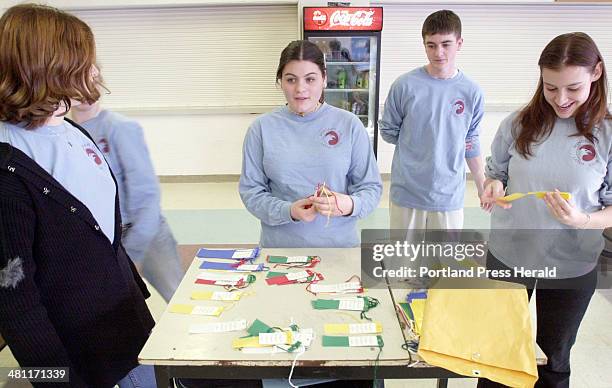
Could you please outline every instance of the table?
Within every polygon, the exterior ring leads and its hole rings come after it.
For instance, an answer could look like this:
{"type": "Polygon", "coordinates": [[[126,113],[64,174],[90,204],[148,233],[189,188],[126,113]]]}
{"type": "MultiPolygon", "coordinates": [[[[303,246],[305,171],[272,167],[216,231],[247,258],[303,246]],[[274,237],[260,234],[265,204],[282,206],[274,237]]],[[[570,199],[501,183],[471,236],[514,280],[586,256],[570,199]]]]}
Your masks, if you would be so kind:
{"type": "MultiPolygon", "coordinates": [[[[437,378],[439,387],[445,387],[449,378],[465,378],[447,370],[420,362],[409,368],[413,360],[408,352],[400,347],[405,341],[395,310],[392,294],[388,288],[367,290],[366,295],[377,298],[381,303],[367,314],[374,320],[382,323],[384,346],[376,366],[374,367],[379,348],[322,348],[321,342],[324,323],[358,323],[359,312],[340,312],[333,310],[314,310],[311,306],[311,301],[317,298],[334,298],[324,294],[317,296],[305,291],[305,284],[270,286],[265,281],[266,272],[256,273],[257,281],[243,291],[250,293],[217,317],[187,315],[164,312],[139,356],[140,364],[154,365],[158,387],[169,387],[173,377],[220,379],[242,379],[287,378],[295,355],[287,353],[267,354],[245,354],[231,348],[232,339],[245,335],[245,331],[213,334],[188,334],[189,324],[247,319],[251,323],[256,317],[271,326],[288,326],[292,318],[301,328],[313,328],[316,335],[311,347],[297,361],[293,378],[328,378],[366,380],[373,380],[375,368],[377,378],[419,378],[437,378]]],[[[263,249],[257,262],[262,262],[266,255],[318,255],[323,260],[313,269],[325,276],[324,284],[345,282],[352,274],[360,275],[360,249],[310,249],[263,249]]],[[[195,258],[169,304],[223,305],[228,303],[212,301],[192,301],[189,296],[193,290],[223,290],[217,286],[194,284],[202,260],[195,258]]],[[[281,267],[272,270],[284,271],[281,267]]]]}

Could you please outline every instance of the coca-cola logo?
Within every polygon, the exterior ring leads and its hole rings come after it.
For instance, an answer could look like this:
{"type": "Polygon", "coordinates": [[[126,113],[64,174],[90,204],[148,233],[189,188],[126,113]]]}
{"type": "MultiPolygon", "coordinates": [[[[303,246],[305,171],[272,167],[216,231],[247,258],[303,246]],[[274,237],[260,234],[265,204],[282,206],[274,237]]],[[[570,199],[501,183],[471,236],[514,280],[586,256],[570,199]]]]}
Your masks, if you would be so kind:
{"type": "Polygon", "coordinates": [[[312,19],[315,24],[319,26],[323,26],[327,21],[327,14],[318,10],[315,10],[313,13],[312,19]]]}
{"type": "Polygon", "coordinates": [[[374,11],[372,10],[367,11],[363,10],[356,11],[352,13],[347,10],[338,10],[333,12],[330,19],[330,27],[338,26],[353,27],[365,27],[372,26],[374,19],[373,20],[374,11]]]}

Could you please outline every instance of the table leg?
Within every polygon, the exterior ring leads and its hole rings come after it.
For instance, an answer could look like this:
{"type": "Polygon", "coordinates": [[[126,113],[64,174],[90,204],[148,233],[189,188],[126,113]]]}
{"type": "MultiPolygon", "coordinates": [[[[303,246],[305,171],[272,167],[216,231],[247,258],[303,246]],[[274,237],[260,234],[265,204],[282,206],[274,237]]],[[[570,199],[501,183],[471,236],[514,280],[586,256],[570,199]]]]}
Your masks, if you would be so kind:
{"type": "Polygon", "coordinates": [[[437,380],[437,388],[447,388],[448,384],[448,379],[446,378],[441,378],[437,380]]]}
{"type": "Polygon", "coordinates": [[[168,368],[165,366],[160,366],[156,365],[154,368],[156,381],[157,385],[157,388],[172,388],[173,386],[168,372],[168,368]]]}

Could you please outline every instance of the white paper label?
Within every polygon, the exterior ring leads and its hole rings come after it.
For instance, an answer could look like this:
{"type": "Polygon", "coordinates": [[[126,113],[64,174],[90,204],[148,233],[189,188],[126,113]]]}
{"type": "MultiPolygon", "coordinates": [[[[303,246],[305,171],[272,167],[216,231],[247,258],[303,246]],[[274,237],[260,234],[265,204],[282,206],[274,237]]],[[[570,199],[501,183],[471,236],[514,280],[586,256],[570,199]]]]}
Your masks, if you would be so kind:
{"type": "Polygon", "coordinates": [[[224,292],[220,291],[218,292],[213,292],[212,297],[211,295],[211,300],[220,301],[235,301],[240,299],[242,293],[240,292],[224,292]]]}
{"type": "Polygon", "coordinates": [[[307,278],[311,275],[306,271],[299,271],[301,272],[292,273],[288,273],[285,277],[289,280],[295,280],[307,278]]]}
{"type": "Polygon", "coordinates": [[[282,332],[275,332],[271,333],[259,333],[259,344],[262,345],[272,345],[283,344],[287,343],[287,337],[286,333],[282,332]]]}
{"type": "Polygon", "coordinates": [[[307,328],[309,329],[302,329],[298,332],[293,332],[294,337],[294,341],[297,342],[297,341],[301,342],[303,346],[308,347],[310,346],[314,338],[314,332],[312,328],[307,328]]]}
{"type": "Polygon", "coordinates": [[[214,316],[219,314],[222,309],[222,307],[212,306],[195,306],[190,314],[195,315],[212,315],[214,316]]]}
{"type": "Polygon", "coordinates": [[[355,298],[357,299],[340,299],[339,302],[339,310],[340,310],[363,311],[364,307],[364,299],[360,298],[355,298]]]}
{"type": "Polygon", "coordinates": [[[378,347],[378,343],[377,336],[349,336],[349,346],[352,347],[366,347],[373,346],[378,347]]]}
{"type": "Polygon", "coordinates": [[[308,263],[309,257],[307,256],[288,256],[286,262],[289,263],[308,263]]]}
{"type": "Polygon", "coordinates": [[[362,324],[349,324],[349,334],[373,334],[377,333],[376,323],[364,323],[362,324]]]}
{"type": "Polygon", "coordinates": [[[330,284],[323,284],[315,283],[310,286],[310,290],[315,293],[338,293],[350,291],[355,292],[361,288],[361,284],[358,282],[348,282],[350,283],[330,284]]]}
{"type": "Polygon", "coordinates": [[[235,259],[245,259],[252,258],[254,255],[254,250],[252,249],[238,249],[233,253],[232,258],[235,259]]]}
{"type": "Polygon", "coordinates": [[[196,324],[190,325],[189,330],[189,334],[195,334],[218,333],[225,332],[238,331],[246,329],[247,325],[247,320],[239,320],[237,321],[223,322],[200,324],[196,324]]]}
{"type": "Polygon", "coordinates": [[[259,270],[259,264],[245,264],[238,266],[236,270],[239,271],[245,271],[249,272],[251,271],[255,271],[259,270]]]}
{"type": "Polygon", "coordinates": [[[199,279],[214,281],[222,281],[235,283],[246,277],[248,275],[236,274],[231,274],[215,272],[200,272],[197,276],[198,280],[199,279]]]}

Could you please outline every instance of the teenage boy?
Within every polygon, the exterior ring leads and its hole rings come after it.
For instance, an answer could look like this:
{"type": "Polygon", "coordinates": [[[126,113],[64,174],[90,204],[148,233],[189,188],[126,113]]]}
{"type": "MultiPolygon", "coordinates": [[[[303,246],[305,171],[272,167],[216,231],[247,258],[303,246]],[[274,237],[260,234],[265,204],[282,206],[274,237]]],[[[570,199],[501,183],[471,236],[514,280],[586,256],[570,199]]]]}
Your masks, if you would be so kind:
{"type": "Polygon", "coordinates": [[[465,159],[475,181],[479,196],[482,192],[485,178],[479,143],[479,128],[484,112],[483,94],[479,86],[456,67],[455,58],[463,43],[460,18],[453,11],[441,10],[427,16],[422,28],[422,37],[429,63],[400,76],[391,86],[385,105],[384,113],[379,125],[382,138],[389,143],[396,145],[392,165],[390,199],[390,225],[392,229],[461,229],[463,225],[463,208],[465,185],[465,159]]]}

